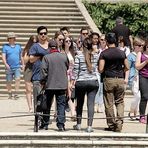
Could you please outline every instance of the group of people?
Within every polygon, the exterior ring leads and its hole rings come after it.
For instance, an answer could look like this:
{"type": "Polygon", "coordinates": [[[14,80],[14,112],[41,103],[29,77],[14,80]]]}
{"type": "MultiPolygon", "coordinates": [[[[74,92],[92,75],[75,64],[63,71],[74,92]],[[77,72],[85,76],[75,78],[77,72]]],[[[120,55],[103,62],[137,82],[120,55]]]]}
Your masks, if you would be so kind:
{"type": "MultiPolygon", "coordinates": [[[[2,54],[2,58],[6,68],[6,73],[7,87],[9,95],[9,99],[13,99],[11,84],[14,77],[15,81],[15,89],[14,98],[18,99],[19,86],[21,73],[20,68],[24,71],[24,75],[27,103],[28,101],[29,112],[36,112],[37,102],[37,97],[44,88],[47,101],[48,109],[43,110],[43,114],[50,114],[51,107],[54,101],[53,100],[55,97],[55,113],[58,131],[65,131],[65,111],[67,102],[71,112],[71,117],[73,121],[76,121],[76,125],[72,126],[74,130],[81,130],[83,107],[85,99],[87,99],[87,110],[88,116],[86,132],[93,132],[93,122],[94,112],[103,112],[103,105],[105,108],[106,119],[108,127],[104,130],[119,132],[122,130],[124,113],[124,97],[127,83],[129,85],[134,95],[129,114],[129,117],[133,120],[137,114],[139,101],[140,123],[146,123],[145,113],[148,97],[148,91],[146,91],[148,84],[148,41],[143,38],[136,37],[132,41],[130,30],[123,24],[123,20],[120,16],[116,21],[117,25],[110,33],[100,35],[96,32],[92,32],[87,28],[83,27],[80,31],[80,35],[76,41],[72,37],[68,28],[63,26],[55,35],[52,39],[48,37],[48,31],[46,26],[39,26],[37,29],[37,35],[31,36],[23,50],[21,50],[21,46],[15,43],[16,35],[12,32],[8,32],[8,44],[3,45],[2,54]],[[114,104],[116,108],[117,116],[115,116],[114,109],[114,104]],[[32,84],[33,86],[33,98],[34,102],[32,102],[32,84]]],[[[41,122],[39,129],[43,129],[48,130],[48,126],[50,122],[50,116],[43,116],[41,122]]]]}

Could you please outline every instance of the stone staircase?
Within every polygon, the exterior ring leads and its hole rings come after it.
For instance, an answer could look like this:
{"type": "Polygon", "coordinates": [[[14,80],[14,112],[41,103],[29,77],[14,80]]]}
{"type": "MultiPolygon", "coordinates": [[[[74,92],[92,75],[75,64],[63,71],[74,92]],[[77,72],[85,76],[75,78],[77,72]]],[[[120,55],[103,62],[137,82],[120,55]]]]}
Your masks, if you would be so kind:
{"type": "Polygon", "coordinates": [[[130,134],[124,133],[120,134],[116,133],[111,133],[107,134],[103,133],[90,133],[92,134],[86,133],[79,133],[81,132],[75,133],[63,133],[55,132],[53,133],[4,133],[0,133],[0,147],[9,148],[36,148],[46,148],[50,147],[55,148],[65,148],[63,147],[70,148],[70,147],[77,148],[85,148],[83,147],[90,148],[103,148],[101,147],[110,148],[148,148],[148,135],[146,134],[130,134]]]}
{"type": "MultiPolygon", "coordinates": [[[[18,37],[17,38],[17,43],[20,43],[24,49],[24,47],[27,41],[31,35],[36,34],[36,28],[41,25],[47,26],[47,27],[49,31],[49,37],[53,37],[54,33],[59,30],[59,28],[66,26],[70,28],[71,35],[76,39],[78,35],[81,28],[82,27],[87,26],[91,28],[93,30],[97,28],[93,22],[92,21],[81,1],[77,0],[22,0],[1,0],[0,3],[0,49],[2,48],[2,44],[6,43],[7,42],[7,38],[6,37],[8,32],[15,32],[18,37]]],[[[1,57],[1,49],[0,52],[0,96],[7,96],[6,84],[5,77],[5,68],[2,62],[1,57]]],[[[21,83],[21,85],[19,93],[23,95],[24,95],[24,83],[22,78],[21,83]]]]}

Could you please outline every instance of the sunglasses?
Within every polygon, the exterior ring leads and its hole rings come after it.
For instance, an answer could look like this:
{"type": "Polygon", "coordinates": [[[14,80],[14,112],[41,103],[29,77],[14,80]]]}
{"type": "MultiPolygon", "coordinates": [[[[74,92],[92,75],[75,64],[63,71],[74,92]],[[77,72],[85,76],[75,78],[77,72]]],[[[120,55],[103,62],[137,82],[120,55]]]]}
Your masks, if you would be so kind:
{"type": "Polygon", "coordinates": [[[38,33],[41,35],[47,35],[47,32],[40,32],[42,33],[38,33]]]}
{"type": "Polygon", "coordinates": [[[71,40],[65,40],[66,44],[67,43],[69,42],[70,44],[71,40]]]}
{"type": "Polygon", "coordinates": [[[59,39],[59,41],[63,41],[65,39],[59,39]]]}
{"type": "Polygon", "coordinates": [[[142,47],[143,47],[143,45],[137,45],[135,46],[142,47]]]}
{"type": "Polygon", "coordinates": [[[88,33],[81,33],[84,35],[88,35],[88,33]]]}

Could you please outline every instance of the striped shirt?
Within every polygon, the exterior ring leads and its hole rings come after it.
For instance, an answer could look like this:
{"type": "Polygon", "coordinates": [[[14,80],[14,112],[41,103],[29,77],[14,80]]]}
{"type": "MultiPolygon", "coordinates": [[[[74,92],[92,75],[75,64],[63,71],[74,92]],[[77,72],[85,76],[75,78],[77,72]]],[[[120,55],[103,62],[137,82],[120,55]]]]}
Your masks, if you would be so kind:
{"type": "Polygon", "coordinates": [[[86,62],[85,61],[85,57],[83,53],[81,51],[77,56],[76,54],[74,67],[73,71],[72,80],[81,81],[93,80],[97,80],[97,75],[96,75],[98,72],[97,67],[99,56],[99,54],[98,53],[94,53],[92,56],[91,61],[92,65],[93,69],[92,67],[92,72],[89,72],[87,68],[86,62]]]}

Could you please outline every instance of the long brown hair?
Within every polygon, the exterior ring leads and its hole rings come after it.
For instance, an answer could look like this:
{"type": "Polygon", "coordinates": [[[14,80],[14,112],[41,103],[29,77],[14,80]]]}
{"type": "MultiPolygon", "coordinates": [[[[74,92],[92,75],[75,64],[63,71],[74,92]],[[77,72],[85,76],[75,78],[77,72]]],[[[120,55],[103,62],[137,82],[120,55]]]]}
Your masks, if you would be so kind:
{"type": "MultiPolygon", "coordinates": [[[[92,72],[92,61],[91,60],[93,55],[92,54],[93,49],[92,46],[93,45],[92,42],[93,36],[96,36],[94,35],[98,36],[99,39],[99,34],[95,32],[93,32],[89,37],[84,40],[83,47],[83,52],[85,57],[85,61],[87,66],[87,68],[89,72],[92,72]]],[[[99,46],[99,41],[98,44],[99,46]]]]}
{"type": "Polygon", "coordinates": [[[27,43],[28,44],[26,44],[22,54],[23,57],[25,54],[26,53],[28,53],[30,48],[33,44],[33,43],[38,42],[38,37],[36,35],[32,35],[32,37],[31,35],[27,43]],[[34,40],[35,40],[35,41],[34,42],[34,40]]]}
{"type": "Polygon", "coordinates": [[[71,46],[69,47],[69,51],[73,57],[74,59],[75,57],[75,53],[72,39],[71,37],[67,37],[65,38],[64,39],[62,47],[64,51],[65,49],[65,40],[68,38],[69,38],[71,42],[71,46]]]}

